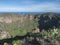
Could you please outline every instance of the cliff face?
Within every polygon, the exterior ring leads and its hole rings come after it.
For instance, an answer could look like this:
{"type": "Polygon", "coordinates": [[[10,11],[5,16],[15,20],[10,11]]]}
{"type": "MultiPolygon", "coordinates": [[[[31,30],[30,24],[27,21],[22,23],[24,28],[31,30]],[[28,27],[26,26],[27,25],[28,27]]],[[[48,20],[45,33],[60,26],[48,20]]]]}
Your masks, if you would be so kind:
{"type": "MultiPolygon", "coordinates": [[[[33,23],[32,21],[34,17],[33,15],[17,15],[19,14],[15,15],[10,14],[6,15],[8,14],[3,14],[1,15],[0,16],[0,37],[1,35],[0,39],[11,38],[12,34],[13,36],[16,35],[14,36],[19,35],[20,31],[19,33],[20,30],[25,30],[23,29],[28,30],[28,25],[30,29],[31,28],[34,26],[30,26],[34,24],[33,23]],[[15,33],[16,33],[16,34],[15,35],[15,33]]],[[[26,32],[27,32],[27,31],[26,30],[26,32]]],[[[21,35],[21,34],[20,33],[20,35],[21,35]]]]}
{"type": "Polygon", "coordinates": [[[30,32],[36,33],[40,33],[39,32],[44,29],[46,30],[50,30],[48,29],[55,27],[57,28],[60,27],[60,14],[54,13],[43,13],[45,14],[40,14],[32,15],[28,14],[30,15],[25,15],[11,14],[4,14],[0,15],[0,37],[1,35],[0,39],[9,38],[17,36],[23,36],[30,32]],[[8,37],[7,38],[7,36],[8,36],[8,37]]]}
{"type": "Polygon", "coordinates": [[[20,20],[18,21],[22,22],[27,19],[32,20],[33,19],[33,15],[24,15],[26,16],[18,15],[12,15],[10,14],[9,16],[9,13],[7,17],[7,15],[5,16],[6,15],[1,15],[0,18],[0,22],[10,23],[20,20]]]}

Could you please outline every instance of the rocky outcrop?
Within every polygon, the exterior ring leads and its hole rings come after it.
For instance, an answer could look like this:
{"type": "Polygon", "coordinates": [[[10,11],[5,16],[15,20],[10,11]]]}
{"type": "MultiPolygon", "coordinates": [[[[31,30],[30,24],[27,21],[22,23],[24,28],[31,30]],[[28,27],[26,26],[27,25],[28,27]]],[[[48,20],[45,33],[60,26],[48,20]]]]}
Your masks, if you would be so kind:
{"type": "Polygon", "coordinates": [[[2,39],[11,38],[11,34],[10,36],[9,32],[5,31],[1,31],[3,32],[0,32],[0,39],[2,39]]]}
{"type": "Polygon", "coordinates": [[[32,30],[32,33],[40,33],[40,29],[39,28],[35,28],[33,32],[32,30]]]}
{"type": "Polygon", "coordinates": [[[33,15],[24,15],[26,16],[20,15],[14,15],[10,14],[10,16],[8,13],[8,17],[6,14],[6,16],[4,15],[0,15],[0,22],[10,23],[20,20],[18,21],[22,22],[27,19],[33,20],[31,19],[33,19],[33,15]]]}

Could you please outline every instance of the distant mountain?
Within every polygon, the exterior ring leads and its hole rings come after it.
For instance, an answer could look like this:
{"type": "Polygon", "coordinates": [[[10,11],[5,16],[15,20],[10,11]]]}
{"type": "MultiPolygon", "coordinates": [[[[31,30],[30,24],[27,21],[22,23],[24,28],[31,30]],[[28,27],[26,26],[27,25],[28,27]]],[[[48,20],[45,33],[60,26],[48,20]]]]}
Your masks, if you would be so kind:
{"type": "Polygon", "coordinates": [[[10,13],[11,15],[11,13],[16,14],[23,14],[21,15],[30,14],[40,14],[44,12],[0,12],[0,14],[6,13],[10,13]]]}

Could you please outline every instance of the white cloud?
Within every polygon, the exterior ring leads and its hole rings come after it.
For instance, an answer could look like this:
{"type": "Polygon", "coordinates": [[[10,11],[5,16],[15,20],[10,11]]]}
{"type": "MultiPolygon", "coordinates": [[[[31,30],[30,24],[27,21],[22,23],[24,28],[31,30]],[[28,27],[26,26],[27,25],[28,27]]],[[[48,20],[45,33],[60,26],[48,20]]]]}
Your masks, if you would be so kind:
{"type": "Polygon", "coordinates": [[[26,6],[22,6],[14,7],[0,7],[0,12],[49,12],[47,11],[54,12],[59,12],[60,10],[60,5],[57,3],[52,3],[44,2],[46,3],[34,4],[26,6]]]}

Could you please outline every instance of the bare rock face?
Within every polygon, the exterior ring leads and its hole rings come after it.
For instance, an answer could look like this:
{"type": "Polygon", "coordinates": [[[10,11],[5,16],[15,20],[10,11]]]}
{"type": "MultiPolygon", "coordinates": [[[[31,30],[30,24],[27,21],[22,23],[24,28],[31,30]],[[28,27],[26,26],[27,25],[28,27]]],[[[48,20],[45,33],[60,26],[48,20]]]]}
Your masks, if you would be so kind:
{"type": "Polygon", "coordinates": [[[35,33],[40,33],[40,29],[38,28],[34,28],[36,29],[32,32],[35,33]]]}
{"type": "Polygon", "coordinates": [[[21,23],[25,20],[28,19],[32,20],[33,18],[33,16],[31,15],[24,15],[26,16],[20,15],[15,15],[9,14],[11,15],[7,14],[9,15],[0,15],[0,22],[11,23],[19,20],[21,23]]]}
{"type": "Polygon", "coordinates": [[[3,31],[1,32],[0,33],[0,39],[4,39],[11,38],[10,34],[8,33],[10,32],[3,31]]]}
{"type": "Polygon", "coordinates": [[[11,23],[14,21],[16,21],[20,19],[17,17],[9,17],[11,18],[7,17],[0,17],[0,22],[11,23]]]}

